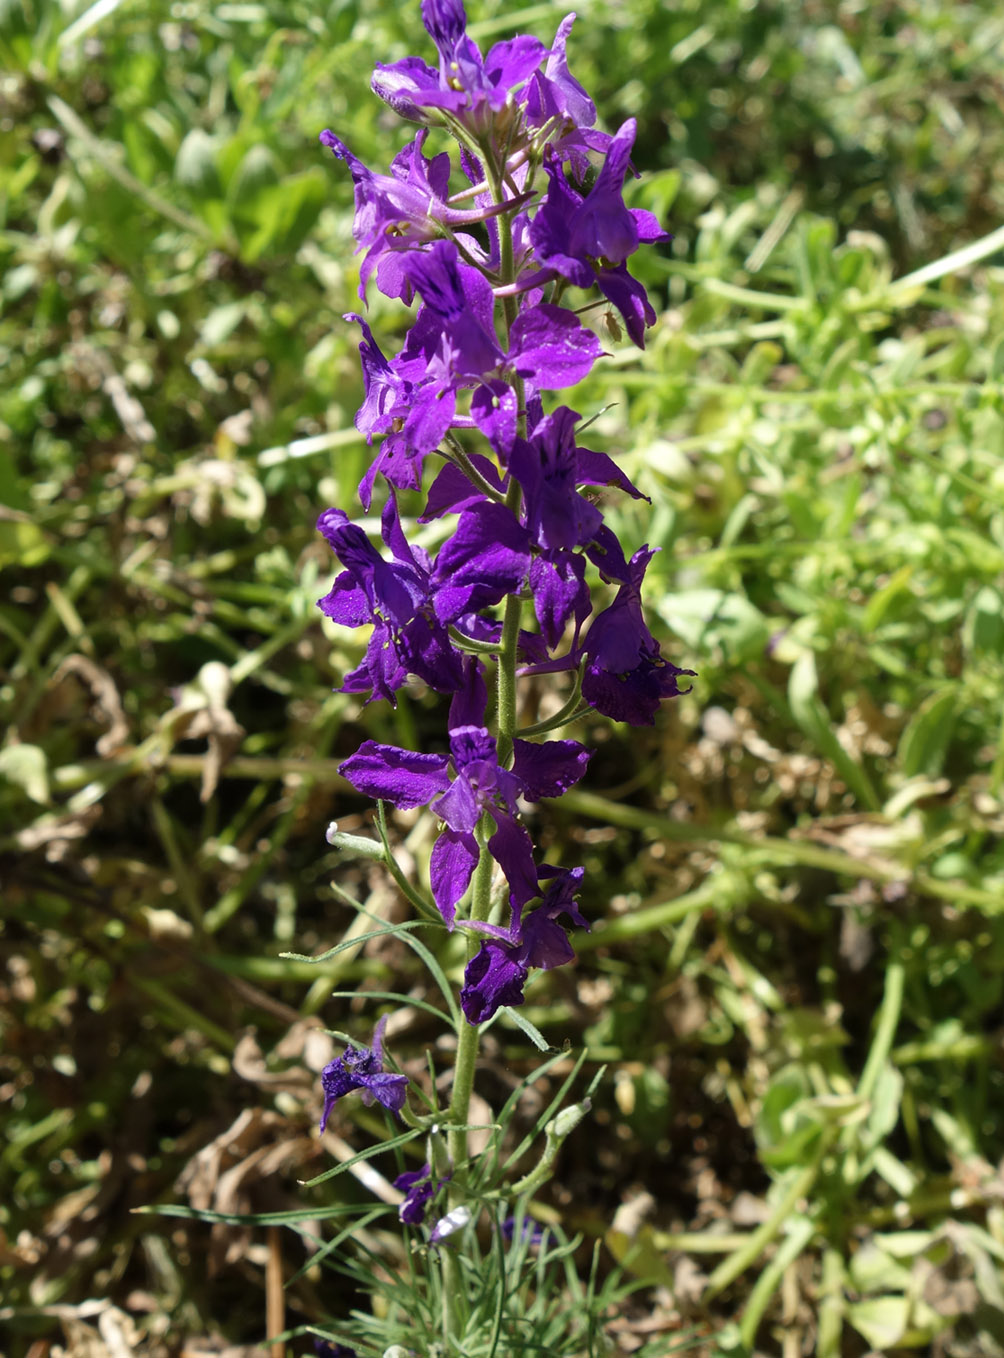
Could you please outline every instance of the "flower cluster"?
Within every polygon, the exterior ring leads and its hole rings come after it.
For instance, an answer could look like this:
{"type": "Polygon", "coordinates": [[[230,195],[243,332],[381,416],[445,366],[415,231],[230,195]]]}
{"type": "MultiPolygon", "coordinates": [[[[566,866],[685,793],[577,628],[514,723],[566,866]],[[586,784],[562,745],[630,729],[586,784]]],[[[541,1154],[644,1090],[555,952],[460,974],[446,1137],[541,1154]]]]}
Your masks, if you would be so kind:
{"type": "MultiPolygon", "coordinates": [[[[576,740],[545,740],[547,722],[517,733],[515,690],[520,676],[565,673],[572,695],[550,730],[589,709],[631,724],[651,724],[661,699],[678,694],[681,671],[665,658],[646,623],[640,599],[650,548],[626,555],[596,503],[601,487],[641,496],[609,456],[580,444],[580,414],[546,395],[580,383],[603,352],[600,339],[579,316],[592,305],[575,291],[598,289],[612,334],[622,329],[639,348],[656,312],[627,263],[640,245],[668,239],[652,213],[627,207],[622,196],[637,128],[630,118],[613,135],[597,130],[594,104],[569,70],[566,50],[575,15],[564,18],[550,48],[525,35],[497,43],[484,54],[469,36],[462,0],[422,0],[422,18],[438,52],[438,65],[411,57],[375,69],[373,91],[419,129],[384,174],[371,171],[329,130],[320,139],[349,170],[355,193],[354,237],[362,254],[360,298],[371,284],[415,313],[398,353],[385,355],[362,315],[345,317],[359,328],[365,397],[355,422],[370,443],[380,440],[358,492],[364,509],[380,503],[381,547],[339,508],[322,512],[318,526],[342,567],[319,606],[337,624],[372,628],[363,660],[344,680],[344,690],[391,702],[413,676],[451,700],[442,754],[367,740],[340,768],[355,790],[399,808],[429,807],[441,824],[430,861],[432,895],[447,927],[470,929],[481,945],[467,966],[460,1002],[468,1022],[479,1025],[504,1005],[520,1004],[530,969],[554,967],[572,958],[569,928],[589,928],[575,902],[584,871],[540,865],[522,815],[525,803],[559,796],[583,777],[591,752],[576,740]],[[415,491],[423,495],[420,519],[439,545],[434,557],[406,536],[399,501],[415,491]],[[460,148],[457,160],[426,147],[434,130],[449,132],[460,148]],[[597,583],[607,606],[593,609],[597,583]]],[[[355,1087],[397,1112],[402,1077],[379,1075],[378,1038],[372,1050],[348,1053],[325,1072],[325,1117],[334,1099],[355,1087]]],[[[432,1184],[426,1172],[409,1187],[412,1203],[432,1184]]]]}

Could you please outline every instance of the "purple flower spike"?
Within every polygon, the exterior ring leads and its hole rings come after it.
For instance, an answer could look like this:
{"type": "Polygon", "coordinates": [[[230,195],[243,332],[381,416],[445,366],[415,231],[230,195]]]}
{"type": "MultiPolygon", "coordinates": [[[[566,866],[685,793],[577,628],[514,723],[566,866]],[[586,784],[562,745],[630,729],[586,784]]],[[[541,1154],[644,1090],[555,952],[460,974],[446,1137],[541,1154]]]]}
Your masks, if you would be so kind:
{"type": "Polygon", "coordinates": [[[341,1056],[324,1067],[321,1074],[324,1103],[320,1125],[321,1133],[325,1130],[331,1112],[337,1100],[357,1089],[361,1090],[363,1102],[371,1104],[375,1101],[398,1116],[405,1103],[408,1080],[404,1075],[385,1073],[382,1068],[383,1062],[382,1038],[387,1019],[385,1015],[375,1026],[371,1047],[348,1048],[341,1056]]]}

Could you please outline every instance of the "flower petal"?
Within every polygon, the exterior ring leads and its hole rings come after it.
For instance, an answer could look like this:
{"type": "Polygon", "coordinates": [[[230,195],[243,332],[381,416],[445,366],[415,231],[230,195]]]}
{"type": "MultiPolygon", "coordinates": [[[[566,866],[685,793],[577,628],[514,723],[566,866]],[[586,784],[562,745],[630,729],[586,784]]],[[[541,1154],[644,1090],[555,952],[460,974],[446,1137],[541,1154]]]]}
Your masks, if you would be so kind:
{"type": "Polygon", "coordinates": [[[374,798],[388,801],[400,809],[408,809],[427,804],[438,794],[445,791],[450,783],[445,756],[413,752],[368,740],[351,756],[340,765],[339,772],[359,791],[374,798]]]}

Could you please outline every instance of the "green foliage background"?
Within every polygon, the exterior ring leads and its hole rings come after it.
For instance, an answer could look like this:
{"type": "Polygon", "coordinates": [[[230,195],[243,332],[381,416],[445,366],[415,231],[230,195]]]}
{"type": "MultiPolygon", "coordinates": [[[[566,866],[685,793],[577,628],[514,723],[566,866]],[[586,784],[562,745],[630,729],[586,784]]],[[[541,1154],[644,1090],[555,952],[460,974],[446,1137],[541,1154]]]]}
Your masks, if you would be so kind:
{"type": "MultiPolygon", "coordinates": [[[[1004,21],[996,4],[602,0],[583,4],[570,46],[571,69],[596,96],[605,126],[639,118],[633,205],[655,209],[675,233],[671,247],[639,264],[662,317],[643,356],[619,342],[572,402],[654,503],[606,508],[628,542],[662,547],[649,573],[653,621],[672,657],[700,677],[650,732],[590,729],[599,750],[584,789],[541,811],[533,831],[553,857],[588,866],[585,910],[596,922],[576,968],[541,979],[527,1011],[549,1039],[612,1064],[592,1133],[569,1144],[544,1211],[607,1246],[633,1276],[676,1292],[643,1292],[618,1322],[657,1318],[668,1336],[692,1326],[710,1350],[847,1353],[940,1345],[946,1354],[999,1353],[1004,1342],[1001,1007],[1004,966],[1004,623],[1004,317],[1002,132],[1004,21]],[[633,1238],[610,1225],[642,1189],[653,1198],[633,1238]]],[[[182,1200],[223,1210],[219,1174],[270,1146],[269,1173],[243,1172],[228,1201],[247,1212],[334,1201],[296,1186],[327,1162],[315,1140],[318,1020],[368,1033],[374,1007],[328,998],[333,990],[426,992],[420,965],[406,949],[365,947],[322,972],[279,956],[329,947],[352,922],[329,882],[392,918],[399,906],[379,877],[326,851],[324,825],[363,828],[371,813],[333,771],[363,737],[439,740],[436,702],[417,693],[391,712],[331,693],[360,647],[356,636],[323,630],[313,603],[333,574],[312,524],[326,504],[350,505],[369,452],[351,425],[361,395],[355,331],[340,315],[357,307],[349,177],[316,144],[329,125],[368,163],[381,167],[410,135],[367,90],[372,63],[426,50],[417,4],[111,3],[82,9],[45,0],[1,0],[0,624],[6,733],[0,755],[3,892],[0,1204],[0,1316],[19,1350],[68,1330],[65,1308],[98,1296],[130,1312],[144,1353],[215,1331],[251,1343],[264,1333],[263,1234],[134,1216],[131,1207],[182,1200]],[[214,1177],[192,1187],[192,1159],[219,1138],[214,1177]]],[[[548,38],[563,10],[545,3],[516,12],[490,0],[471,14],[483,42],[524,28],[548,38]]],[[[318,1321],[341,1306],[309,1272],[289,1287],[289,1321],[318,1321]]],[[[529,1068],[524,1037],[499,1026],[487,1081],[529,1068]]],[[[416,1010],[394,1050],[421,1070],[438,1031],[416,1010]]],[[[405,325],[396,308],[373,296],[369,320],[390,348],[405,325]]],[[[402,821],[394,831],[421,872],[429,833],[402,821]]],[[[357,1147],[373,1135],[369,1113],[348,1108],[339,1132],[357,1147]]],[[[288,1238],[287,1275],[308,1259],[299,1237],[288,1238]]]]}

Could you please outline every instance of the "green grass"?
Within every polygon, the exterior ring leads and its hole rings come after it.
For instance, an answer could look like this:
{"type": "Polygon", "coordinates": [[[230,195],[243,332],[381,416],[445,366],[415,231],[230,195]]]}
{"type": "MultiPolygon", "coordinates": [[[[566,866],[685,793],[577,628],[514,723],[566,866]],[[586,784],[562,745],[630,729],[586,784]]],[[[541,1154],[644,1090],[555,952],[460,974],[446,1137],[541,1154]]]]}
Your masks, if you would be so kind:
{"type": "MultiPolygon", "coordinates": [[[[539,813],[534,835],[554,855],[587,865],[586,913],[596,921],[576,967],[542,978],[525,1011],[547,1038],[609,1065],[589,1124],[570,1138],[542,1208],[646,1284],[614,1317],[627,1332],[658,1320],[652,1356],[693,1332],[708,1351],[817,1352],[825,1358],[916,1348],[961,1357],[1004,1349],[1001,1008],[1004,979],[1004,296],[999,75],[1004,26],[995,6],[599,2],[583,7],[569,47],[573,72],[598,95],[605,126],[639,117],[633,204],[659,211],[675,240],[642,267],[662,317],[643,356],[621,344],[571,400],[653,503],[608,508],[626,541],[662,547],[649,572],[652,619],[671,657],[700,676],[650,733],[590,727],[598,751],[583,789],[539,813]],[[643,1189],[653,1202],[632,1236],[613,1217],[643,1189]]],[[[0,753],[0,849],[3,877],[0,1207],[0,1316],[12,1355],[65,1332],[68,1307],[96,1297],[128,1311],[149,1355],[216,1333],[250,1344],[264,1335],[266,1258],[285,1269],[290,1327],[345,1312],[303,1234],[133,1214],[151,1203],[244,1213],[341,1210],[373,1200],[352,1174],[304,1191],[332,1162],[312,1138],[327,1025],[366,1034],[371,1016],[331,991],[435,993],[419,957],[385,936],[314,967],[280,957],[331,948],[354,923],[341,892],[400,918],[397,892],[365,862],[346,864],[324,844],[324,826],[366,830],[372,811],[334,772],[360,739],[437,740],[438,706],[429,694],[367,708],[331,692],[358,652],[357,637],[325,630],[313,605],[333,571],[312,524],[326,504],[350,505],[369,452],[351,425],[361,393],[354,329],[339,318],[357,306],[349,179],[316,145],[329,124],[362,158],[381,165],[405,138],[366,89],[372,62],[424,50],[417,5],[119,5],[106,13],[12,0],[0,4],[2,86],[0,396],[0,643],[6,735],[0,753]]],[[[535,1058],[523,1033],[497,1024],[484,1092],[499,1103],[535,1058]]],[[[472,9],[487,38],[525,26],[549,39],[561,9],[472,9]]],[[[393,1049],[420,1072],[437,1029],[417,1002],[393,1049]]],[[[356,1152],[373,1141],[373,1113],[348,1109],[337,1130],[356,1152]]],[[[430,833],[407,823],[391,827],[421,871],[430,833]]],[[[390,343],[401,319],[376,297],[370,320],[390,343]]],[[[461,955],[447,942],[439,958],[455,980],[461,955]]]]}

